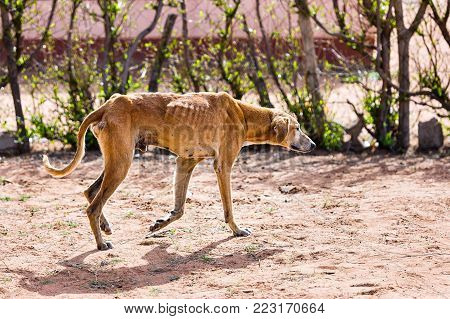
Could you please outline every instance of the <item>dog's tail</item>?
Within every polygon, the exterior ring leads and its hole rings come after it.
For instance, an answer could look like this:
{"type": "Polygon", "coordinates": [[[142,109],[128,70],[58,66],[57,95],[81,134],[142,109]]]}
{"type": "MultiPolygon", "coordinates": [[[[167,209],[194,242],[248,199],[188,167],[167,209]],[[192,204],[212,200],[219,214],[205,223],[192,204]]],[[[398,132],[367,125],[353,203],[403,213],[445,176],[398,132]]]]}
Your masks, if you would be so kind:
{"type": "Polygon", "coordinates": [[[46,171],[52,176],[60,178],[68,175],[73,172],[78,165],[81,161],[84,155],[85,149],[85,135],[90,125],[93,123],[100,121],[104,113],[106,104],[104,105],[97,110],[91,113],[85,118],[80,127],[77,137],[77,149],[74,157],[72,161],[65,167],[61,169],[57,169],[51,165],[47,156],[45,154],[43,157],[43,164],[46,171]]]}

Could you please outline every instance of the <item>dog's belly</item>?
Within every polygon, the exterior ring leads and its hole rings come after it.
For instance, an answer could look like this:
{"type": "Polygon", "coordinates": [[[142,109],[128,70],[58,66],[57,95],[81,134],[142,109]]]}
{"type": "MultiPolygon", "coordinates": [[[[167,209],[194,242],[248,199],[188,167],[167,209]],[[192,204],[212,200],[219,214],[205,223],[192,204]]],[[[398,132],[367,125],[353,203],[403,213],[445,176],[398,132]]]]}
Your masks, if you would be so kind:
{"type": "Polygon", "coordinates": [[[160,144],[158,140],[158,136],[157,132],[148,130],[144,130],[139,133],[139,134],[136,140],[136,144],[135,148],[144,151],[146,150],[147,146],[157,146],[162,147],[164,146],[160,144]]]}
{"type": "Polygon", "coordinates": [[[175,153],[181,157],[186,158],[207,158],[214,157],[215,153],[215,152],[213,148],[208,146],[187,146],[185,145],[184,147],[180,147],[180,149],[175,150],[171,150],[175,153]]]}
{"type": "Polygon", "coordinates": [[[147,146],[154,146],[167,149],[181,157],[186,158],[205,158],[214,157],[216,153],[215,148],[211,145],[215,144],[211,141],[210,145],[204,143],[208,142],[198,136],[193,136],[189,134],[185,134],[186,132],[175,130],[168,134],[158,134],[158,132],[153,130],[144,130],[139,135],[136,142],[136,148],[145,151],[147,146]],[[161,135],[169,135],[169,139],[165,136],[161,135]]]}

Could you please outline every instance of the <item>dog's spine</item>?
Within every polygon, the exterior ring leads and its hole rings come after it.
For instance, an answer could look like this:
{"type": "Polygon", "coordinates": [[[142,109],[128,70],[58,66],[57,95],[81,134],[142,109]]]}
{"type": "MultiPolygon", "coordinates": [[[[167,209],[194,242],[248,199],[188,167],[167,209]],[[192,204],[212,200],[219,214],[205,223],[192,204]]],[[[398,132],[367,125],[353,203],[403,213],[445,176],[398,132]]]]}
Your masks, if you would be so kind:
{"type": "Polygon", "coordinates": [[[104,113],[106,105],[103,105],[102,107],[95,111],[91,113],[85,118],[80,127],[77,137],[77,149],[74,157],[72,161],[65,167],[61,169],[57,169],[51,165],[47,156],[45,154],[43,157],[43,162],[45,170],[51,175],[59,178],[64,177],[72,173],[81,161],[84,155],[85,149],[85,135],[90,125],[96,122],[100,121],[104,113]]]}

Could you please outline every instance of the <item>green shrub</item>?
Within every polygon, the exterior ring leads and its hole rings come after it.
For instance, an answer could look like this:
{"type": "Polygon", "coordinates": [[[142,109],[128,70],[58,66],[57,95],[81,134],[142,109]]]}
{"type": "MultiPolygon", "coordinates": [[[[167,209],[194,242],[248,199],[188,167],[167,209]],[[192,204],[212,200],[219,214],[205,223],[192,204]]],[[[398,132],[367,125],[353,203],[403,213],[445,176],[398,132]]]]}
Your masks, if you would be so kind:
{"type": "Polygon", "coordinates": [[[342,143],[344,134],[344,130],[342,126],[337,123],[333,122],[326,122],[324,125],[324,132],[322,138],[322,142],[321,146],[327,150],[330,151],[336,150],[340,150],[342,147],[342,143]]]}
{"type": "Polygon", "coordinates": [[[376,92],[368,90],[363,100],[363,108],[366,112],[364,114],[364,119],[366,126],[374,128],[372,133],[379,144],[380,147],[392,151],[396,144],[396,133],[398,125],[398,111],[395,105],[398,100],[395,96],[387,101],[387,105],[383,107],[381,104],[381,96],[376,92]],[[382,115],[381,113],[383,109],[388,110],[383,122],[381,121],[382,115]]]}

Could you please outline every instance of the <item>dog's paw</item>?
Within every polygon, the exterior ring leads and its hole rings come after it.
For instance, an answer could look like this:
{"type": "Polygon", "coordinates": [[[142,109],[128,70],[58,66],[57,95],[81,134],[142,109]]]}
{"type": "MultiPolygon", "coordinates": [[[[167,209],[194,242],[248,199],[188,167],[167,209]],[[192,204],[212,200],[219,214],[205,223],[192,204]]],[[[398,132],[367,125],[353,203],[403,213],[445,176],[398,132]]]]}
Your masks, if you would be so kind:
{"type": "Polygon", "coordinates": [[[101,230],[107,235],[111,235],[112,233],[112,231],[110,226],[103,223],[101,223],[100,226],[101,230]]]}
{"type": "Polygon", "coordinates": [[[157,231],[161,229],[163,225],[164,221],[160,220],[157,220],[154,224],[149,227],[149,231],[152,233],[157,231]]]}
{"type": "Polygon", "coordinates": [[[97,246],[98,250],[103,251],[108,250],[113,248],[113,246],[111,242],[104,242],[98,245],[97,246]]]}
{"type": "Polygon", "coordinates": [[[178,211],[172,210],[165,216],[156,220],[154,224],[149,227],[149,230],[151,233],[160,230],[165,227],[169,224],[176,220],[177,220],[183,215],[183,211],[178,211]]]}
{"type": "Polygon", "coordinates": [[[247,228],[243,228],[245,229],[238,229],[235,233],[234,231],[234,236],[239,237],[246,237],[251,235],[252,231],[249,229],[247,228]]]}

